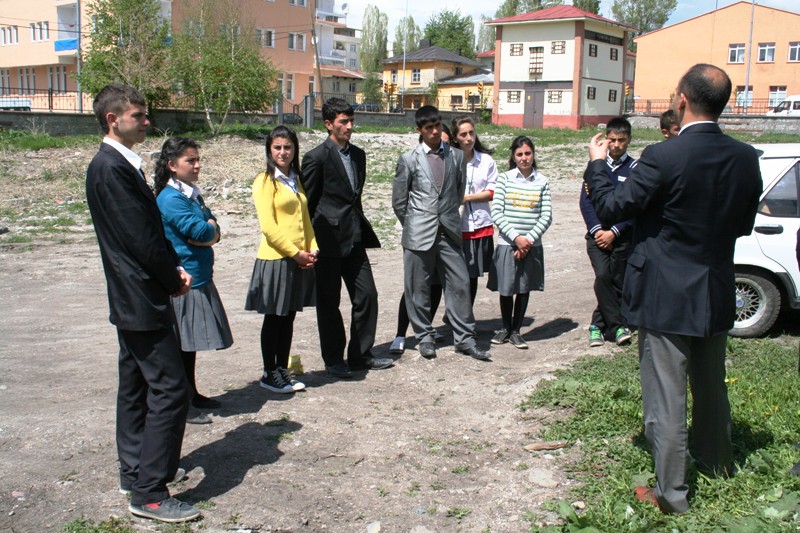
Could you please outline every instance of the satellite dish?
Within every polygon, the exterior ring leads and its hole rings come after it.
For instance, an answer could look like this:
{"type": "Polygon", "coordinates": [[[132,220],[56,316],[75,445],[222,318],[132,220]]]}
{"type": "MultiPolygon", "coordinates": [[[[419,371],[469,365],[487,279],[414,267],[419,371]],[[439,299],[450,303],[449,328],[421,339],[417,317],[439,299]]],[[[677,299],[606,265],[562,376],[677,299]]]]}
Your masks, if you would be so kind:
{"type": "Polygon", "coordinates": [[[349,6],[346,2],[342,4],[341,9],[344,14],[348,14],[349,12],[349,6]]]}

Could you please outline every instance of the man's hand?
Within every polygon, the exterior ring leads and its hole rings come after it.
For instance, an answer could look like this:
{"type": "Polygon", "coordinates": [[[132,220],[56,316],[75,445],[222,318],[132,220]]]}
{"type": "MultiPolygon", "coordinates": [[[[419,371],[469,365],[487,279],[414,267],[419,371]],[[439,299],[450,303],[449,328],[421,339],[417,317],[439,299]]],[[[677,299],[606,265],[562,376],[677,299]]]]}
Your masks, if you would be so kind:
{"type": "Polygon", "coordinates": [[[181,287],[173,296],[181,296],[187,294],[191,288],[193,280],[192,276],[186,271],[181,269],[178,273],[181,279],[183,285],[181,287]]]}
{"type": "Polygon", "coordinates": [[[616,235],[613,231],[609,230],[604,230],[600,229],[594,233],[594,237],[595,241],[599,248],[606,250],[609,250],[613,248],[613,243],[616,237],[616,235]]]}
{"type": "Polygon", "coordinates": [[[598,133],[591,139],[589,146],[589,156],[591,161],[596,160],[605,160],[607,156],[609,141],[604,138],[605,133],[598,133]]]}

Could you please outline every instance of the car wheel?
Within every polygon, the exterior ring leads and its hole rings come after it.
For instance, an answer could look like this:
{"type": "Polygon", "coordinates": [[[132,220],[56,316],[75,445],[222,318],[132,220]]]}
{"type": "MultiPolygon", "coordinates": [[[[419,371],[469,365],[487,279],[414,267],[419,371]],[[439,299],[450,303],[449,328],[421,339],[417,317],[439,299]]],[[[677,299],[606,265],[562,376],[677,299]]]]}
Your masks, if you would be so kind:
{"type": "Polygon", "coordinates": [[[770,329],[777,319],[780,310],[781,300],[780,292],[774,283],[770,280],[757,274],[745,273],[737,273],[735,280],[736,308],[736,317],[733,329],[729,332],[732,337],[755,337],[763,335],[770,329]]]}

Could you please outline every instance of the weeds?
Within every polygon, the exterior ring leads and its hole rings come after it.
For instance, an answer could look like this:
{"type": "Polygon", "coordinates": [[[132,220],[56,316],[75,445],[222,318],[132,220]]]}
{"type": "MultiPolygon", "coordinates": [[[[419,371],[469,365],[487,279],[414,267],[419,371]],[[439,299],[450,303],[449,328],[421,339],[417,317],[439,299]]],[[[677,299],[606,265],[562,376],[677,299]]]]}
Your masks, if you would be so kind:
{"type": "Polygon", "coordinates": [[[64,533],[135,533],[136,530],[132,527],[130,520],[126,518],[124,519],[112,517],[107,520],[96,523],[88,519],[81,517],[70,522],[64,525],[61,530],[64,533]]]}

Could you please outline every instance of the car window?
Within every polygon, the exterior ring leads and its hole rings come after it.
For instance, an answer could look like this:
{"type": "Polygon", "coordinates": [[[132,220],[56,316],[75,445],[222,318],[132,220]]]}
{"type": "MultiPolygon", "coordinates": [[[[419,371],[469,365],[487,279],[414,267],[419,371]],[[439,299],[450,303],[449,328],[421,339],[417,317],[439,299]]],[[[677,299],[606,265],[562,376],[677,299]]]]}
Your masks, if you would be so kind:
{"type": "Polygon", "coordinates": [[[761,201],[758,209],[759,213],[770,216],[781,217],[800,217],[800,202],[798,202],[798,177],[800,174],[800,163],[796,163],[786,173],[764,197],[761,201]]]}

